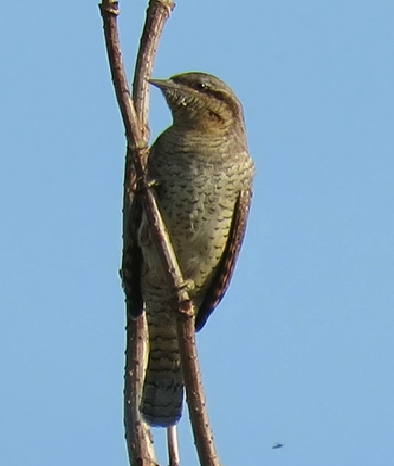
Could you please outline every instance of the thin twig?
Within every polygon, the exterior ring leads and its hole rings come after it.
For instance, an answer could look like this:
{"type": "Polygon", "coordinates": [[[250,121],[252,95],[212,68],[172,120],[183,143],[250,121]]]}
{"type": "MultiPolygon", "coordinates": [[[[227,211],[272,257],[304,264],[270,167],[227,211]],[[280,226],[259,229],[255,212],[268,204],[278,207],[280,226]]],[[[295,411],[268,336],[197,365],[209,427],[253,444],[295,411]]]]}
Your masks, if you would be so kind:
{"type": "Polygon", "coordinates": [[[148,124],[149,102],[149,84],[147,80],[152,74],[154,64],[154,60],[164,25],[175,6],[173,0],[150,0],[146,19],[141,37],[139,48],[136,61],[133,88],[133,97],[137,115],[141,124],[141,131],[145,141],[149,141],[149,128],[148,124]]]}
{"type": "MultiPolygon", "coordinates": [[[[194,319],[190,318],[189,309],[185,309],[184,312],[177,312],[177,331],[183,374],[186,390],[187,401],[189,413],[194,439],[201,466],[220,466],[220,462],[217,451],[215,447],[212,430],[210,426],[206,404],[205,392],[203,386],[196,345],[194,327],[194,319]]],[[[180,307],[190,308],[190,303],[180,303],[180,307]]]]}
{"type": "Polygon", "coordinates": [[[138,409],[143,379],[143,363],[145,355],[146,339],[146,319],[142,317],[135,320],[129,318],[126,329],[125,373],[124,382],[124,419],[125,435],[130,462],[132,466],[138,465],[145,466],[157,466],[153,440],[149,427],[140,417],[138,409]]]}
{"type": "Polygon", "coordinates": [[[176,426],[172,426],[167,428],[167,442],[169,462],[169,466],[180,466],[180,460],[179,447],[177,435],[177,431],[176,426]]]}

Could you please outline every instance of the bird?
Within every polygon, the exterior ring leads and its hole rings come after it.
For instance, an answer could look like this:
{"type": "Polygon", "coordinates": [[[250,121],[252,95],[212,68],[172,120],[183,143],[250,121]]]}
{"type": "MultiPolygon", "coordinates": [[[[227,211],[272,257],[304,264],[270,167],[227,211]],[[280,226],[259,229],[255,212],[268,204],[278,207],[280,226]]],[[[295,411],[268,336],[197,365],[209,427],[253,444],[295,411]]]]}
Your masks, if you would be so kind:
{"type": "Polygon", "coordinates": [[[284,444],[280,443],[276,442],[278,443],[274,443],[272,447],[272,449],[278,449],[283,448],[284,444]]]}
{"type": "MultiPolygon", "coordinates": [[[[172,114],[173,122],[156,140],[150,148],[147,171],[156,196],[159,209],[167,229],[190,296],[195,306],[195,331],[200,330],[223,297],[229,285],[244,237],[252,196],[252,185],[255,168],[248,151],[243,106],[232,90],[224,81],[213,75],[201,72],[187,72],[174,75],[167,79],[149,79],[150,84],[161,90],[172,114]]],[[[131,295],[128,312],[134,319],[146,310],[149,338],[149,353],[139,409],[143,419],[151,426],[168,427],[176,424],[181,418],[183,399],[183,382],[176,328],[173,293],[165,279],[161,263],[149,235],[147,220],[140,207],[133,218],[139,225],[133,227],[137,234],[133,255],[133,283],[127,288],[131,295]]]]}

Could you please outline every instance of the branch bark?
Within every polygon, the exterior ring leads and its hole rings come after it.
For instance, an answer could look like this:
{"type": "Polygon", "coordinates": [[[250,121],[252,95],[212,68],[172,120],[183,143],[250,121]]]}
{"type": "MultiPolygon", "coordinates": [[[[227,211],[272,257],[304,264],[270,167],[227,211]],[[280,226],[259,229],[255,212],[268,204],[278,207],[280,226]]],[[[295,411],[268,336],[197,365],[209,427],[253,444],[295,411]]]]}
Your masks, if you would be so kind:
{"type": "Polygon", "coordinates": [[[179,449],[176,426],[172,426],[167,428],[167,443],[169,463],[169,466],[180,466],[180,460],[179,449]]]}
{"type": "MultiPolygon", "coordinates": [[[[177,322],[177,331],[180,349],[181,362],[185,384],[189,414],[200,462],[204,466],[220,466],[209,424],[195,341],[194,318],[194,308],[189,296],[165,226],[158,209],[153,191],[150,189],[146,171],[146,166],[149,152],[148,148],[149,130],[148,123],[149,89],[148,79],[153,68],[154,58],[163,27],[175,4],[170,0],[150,0],[136,63],[134,82],[133,102],[131,98],[124,69],[117,29],[118,2],[113,0],[104,0],[99,5],[102,16],[105,40],[113,83],[125,130],[127,141],[127,149],[125,165],[123,212],[123,241],[122,278],[128,273],[125,266],[128,262],[133,243],[133,217],[132,212],[135,194],[138,194],[148,221],[151,237],[167,274],[168,283],[174,293],[178,307],[176,314],[177,322]]],[[[139,400],[143,378],[144,328],[143,317],[133,321],[127,314],[127,339],[124,400],[125,412],[124,418],[130,465],[152,466],[156,464],[152,441],[148,428],[143,422],[138,412],[139,400]]]]}

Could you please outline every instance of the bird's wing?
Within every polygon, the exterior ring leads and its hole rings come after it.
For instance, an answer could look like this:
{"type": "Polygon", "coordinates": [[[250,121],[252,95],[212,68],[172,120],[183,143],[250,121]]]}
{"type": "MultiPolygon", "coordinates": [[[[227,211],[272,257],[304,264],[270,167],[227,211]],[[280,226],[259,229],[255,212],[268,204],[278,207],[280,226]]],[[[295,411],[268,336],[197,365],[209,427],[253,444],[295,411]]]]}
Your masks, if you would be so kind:
{"type": "Polygon", "coordinates": [[[122,285],[125,293],[127,313],[128,317],[135,319],[141,315],[143,310],[143,302],[141,288],[141,279],[142,257],[141,249],[136,245],[124,249],[121,273],[122,281],[122,285]]]}
{"type": "Polygon", "coordinates": [[[122,258],[122,266],[120,272],[122,280],[122,284],[126,298],[127,317],[136,318],[142,314],[143,308],[143,301],[141,287],[141,275],[143,258],[141,250],[138,245],[138,231],[142,217],[142,208],[136,187],[136,181],[135,174],[131,173],[132,182],[130,182],[131,189],[128,195],[128,199],[124,202],[123,223],[123,236],[124,242],[122,258]]]}
{"type": "Polygon", "coordinates": [[[205,324],[209,316],[222,299],[230,283],[234,269],[245,234],[247,219],[251,203],[252,193],[252,189],[246,189],[241,191],[235,204],[234,209],[231,226],[225,249],[220,260],[216,273],[202,303],[199,308],[195,323],[196,331],[200,330],[205,324]]]}

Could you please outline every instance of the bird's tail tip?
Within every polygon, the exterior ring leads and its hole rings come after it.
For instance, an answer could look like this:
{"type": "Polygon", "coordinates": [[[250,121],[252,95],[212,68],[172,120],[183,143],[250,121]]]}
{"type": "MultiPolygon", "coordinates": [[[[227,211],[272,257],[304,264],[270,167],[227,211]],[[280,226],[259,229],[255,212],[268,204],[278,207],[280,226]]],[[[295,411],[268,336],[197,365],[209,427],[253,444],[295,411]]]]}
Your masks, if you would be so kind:
{"type": "Polygon", "coordinates": [[[154,383],[150,383],[148,378],[144,384],[142,399],[140,407],[140,411],[143,419],[152,427],[169,427],[178,423],[182,415],[183,393],[183,387],[182,383],[177,383],[173,380],[169,383],[161,383],[158,385],[156,380],[154,383]]]}

